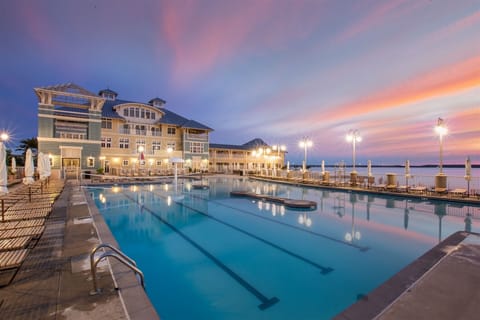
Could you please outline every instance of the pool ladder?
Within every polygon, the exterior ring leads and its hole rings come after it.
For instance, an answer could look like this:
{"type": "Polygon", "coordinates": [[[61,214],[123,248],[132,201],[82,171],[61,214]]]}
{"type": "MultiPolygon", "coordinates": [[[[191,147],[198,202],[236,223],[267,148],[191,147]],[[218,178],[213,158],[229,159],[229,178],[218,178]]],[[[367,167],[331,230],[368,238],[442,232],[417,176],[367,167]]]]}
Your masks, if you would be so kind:
{"type": "Polygon", "coordinates": [[[90,263],[94,289],[89,294],[94,295],[100,293],[101,291],[98,287],[97,282],[97,278],[96,269],[99,262],[103,259],[107,257],[111,257],[115,258],[122,263],[128,267],[133,271],[140,276],[140,279],[142,287],[145,288],[144,281],[144,275],[142,271],[138,268],[135,261],[126,255],[118,249],[109,244],[105,243],[101,243],[92,250],[90,254],[90,263]],[[99,256],[95,260],[95,253],[102,248],[108,248],[112,251],[106,251],[99,256]]]}

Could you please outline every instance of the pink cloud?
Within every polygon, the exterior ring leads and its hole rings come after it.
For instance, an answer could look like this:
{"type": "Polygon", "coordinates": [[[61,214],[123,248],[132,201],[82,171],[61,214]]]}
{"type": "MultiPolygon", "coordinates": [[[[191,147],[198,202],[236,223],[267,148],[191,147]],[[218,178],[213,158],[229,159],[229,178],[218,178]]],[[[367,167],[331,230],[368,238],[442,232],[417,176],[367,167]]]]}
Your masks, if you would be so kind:
{"type": "Polygon", "coordinates": [[[174,81],[178,83],[188,82],[235,58],[242,56],[254,55],[260,49],[272,49],[285,46],[290,42],[305,38],[311,33],[319,22],[319,11],[309,10],[305,7],[312,4],[306,3],[281,2],[270,0],[261,1],[223,2],[216,7],[205,9],[202,2],[194,1],[172,2],[164,2],[161,7],[162,14],[160,28],[162,33],[173,53],[171,64],[174,81]]]}

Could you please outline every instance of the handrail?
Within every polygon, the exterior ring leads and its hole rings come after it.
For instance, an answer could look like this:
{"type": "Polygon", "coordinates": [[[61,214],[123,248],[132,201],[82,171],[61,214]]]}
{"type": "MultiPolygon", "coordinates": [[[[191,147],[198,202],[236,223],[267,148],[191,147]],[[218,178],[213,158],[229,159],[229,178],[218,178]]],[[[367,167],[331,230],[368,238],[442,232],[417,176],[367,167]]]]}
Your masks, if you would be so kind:
{"type": "Polygon", "coordinates": [[[140,276],[141,284],[143,288],[145,288],[144,279],[144,275],[142,271],[138,268],[135,261],[116,248],[111,245],[106,243],[102,243],[97,246],[91,251],[90,258],[90,263],[92,275],[94,289],[89,293],[92,295],[98,294],[101,291],[98,287],[97,282],[96,269],[99,262],[103,259],[107,257],[112,257],[116,259],[121,262],[132,270],[140,276]],[[115,252],[105,252],[96,259],[94,259],[95,253],[101,248],[108,248],[115,252]]]}

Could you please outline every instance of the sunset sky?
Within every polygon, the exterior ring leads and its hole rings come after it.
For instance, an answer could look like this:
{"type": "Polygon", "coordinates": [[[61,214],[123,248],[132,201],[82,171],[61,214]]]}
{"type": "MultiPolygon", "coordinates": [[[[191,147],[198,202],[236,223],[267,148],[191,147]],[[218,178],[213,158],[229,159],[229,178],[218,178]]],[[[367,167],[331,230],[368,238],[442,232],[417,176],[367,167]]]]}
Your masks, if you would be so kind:
{"type": "Polygon", "coordinates": [[[480,162],[480,0],[364,0],[360,1],[338,0],[141,0],[137,1],[115,0],[17,0],[0,2],[0,130],[7,129],[14,136],[9,146],[14,147],[19,140],[37,136],[37,100],[32,88],[72,82],[94,93],[106,88],[116,91],[121,99],[145,102],[157,96],[167,101],[167,108],[185,117],[196,120],[214,129],[210,139],[214,143],[241,144],[258,137],[271,144],[286,144],[289,161],[299,164],[304,156],[297,142],[306,135],[314,142],[308,152],[309,163],[319,163],[323,158],[329,165],[342,160],[351,163],[352,145],[346,142],[345,136],[349,129],[358,129],[364,140],[357,144],[357,162],[400,164],[409,158],[412,164],[437,163],[439,158],[439,140],[433,129],[439,116],[444,119],[449,131],[444,141],[444,163],[463,163],[468,155],[475,164],[480,162]]]}

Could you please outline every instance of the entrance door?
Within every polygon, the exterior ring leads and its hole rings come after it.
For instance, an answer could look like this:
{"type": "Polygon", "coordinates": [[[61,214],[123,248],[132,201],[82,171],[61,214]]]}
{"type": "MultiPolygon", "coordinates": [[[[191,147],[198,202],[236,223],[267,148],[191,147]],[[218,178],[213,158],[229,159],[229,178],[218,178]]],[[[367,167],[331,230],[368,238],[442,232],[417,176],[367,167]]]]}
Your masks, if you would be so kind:
{"type": "Polygon", "coordinates": [[[104,165],[104,171],[105,173],[109,173],[110,172],[109,161],[107,160],[105,160],[104,165]]]}
{"type": "Polygon", "coordinates": [[[62,158],[62,167],[65,173],[65,177],[66,179],[73,178],[77,179],[78,177],[80,166],[80,159],[78,158],[62,158]]]}

